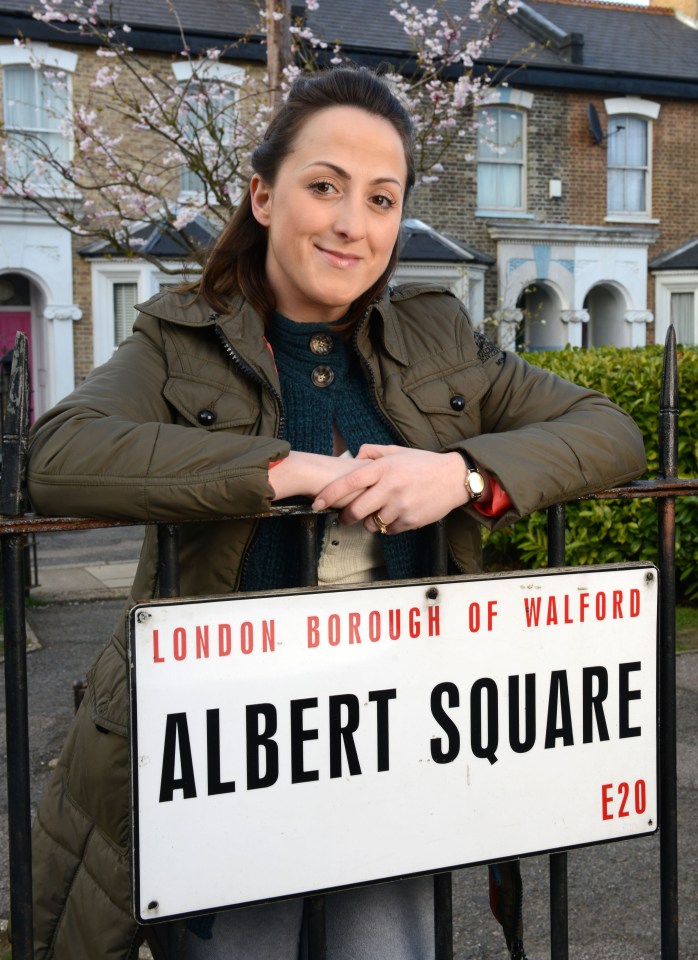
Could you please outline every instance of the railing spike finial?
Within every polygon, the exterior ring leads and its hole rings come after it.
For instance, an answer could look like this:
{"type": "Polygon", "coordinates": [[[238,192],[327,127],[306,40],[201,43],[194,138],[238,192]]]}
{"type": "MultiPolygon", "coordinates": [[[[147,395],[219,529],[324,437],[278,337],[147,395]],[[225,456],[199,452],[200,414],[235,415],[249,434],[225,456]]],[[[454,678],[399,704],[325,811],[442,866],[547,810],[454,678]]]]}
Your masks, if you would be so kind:
{"type": "Polygon", "coordinates": [[[665,340],[660,401],[659,430],[659,463],[660,475],[665,479],[676,479],[678,472],[678,418],[679,412],[678,389],[678,368],[676,335],[674,325],[670,323],[665,340]]]}

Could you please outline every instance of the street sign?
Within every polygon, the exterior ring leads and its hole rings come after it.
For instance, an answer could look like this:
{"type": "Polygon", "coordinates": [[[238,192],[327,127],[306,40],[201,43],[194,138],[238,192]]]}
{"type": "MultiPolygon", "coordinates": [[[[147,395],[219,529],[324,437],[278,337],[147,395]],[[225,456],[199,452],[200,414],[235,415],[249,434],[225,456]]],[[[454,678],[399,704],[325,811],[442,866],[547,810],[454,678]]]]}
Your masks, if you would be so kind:
{"type": "Polygon", "coordinates": [[[648,564],[450,579],[188,601],[159,601],[137,605],[131,612],[132,769],[136,914],[144,922],[321,890],[650,833],[657,827],[657,570],[648,564]]]}

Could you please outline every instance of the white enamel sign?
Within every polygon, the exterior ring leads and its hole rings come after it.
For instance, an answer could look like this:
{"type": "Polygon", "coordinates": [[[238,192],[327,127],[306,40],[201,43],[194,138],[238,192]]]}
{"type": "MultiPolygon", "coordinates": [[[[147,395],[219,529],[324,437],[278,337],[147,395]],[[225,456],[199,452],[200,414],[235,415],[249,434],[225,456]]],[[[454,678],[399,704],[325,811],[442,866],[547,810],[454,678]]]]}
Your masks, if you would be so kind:
{"type": "Polygon", "coordinates": [[[194,601],[162,601],[139,605],[131,612],[131,659],[135,911],[144,922],[324,889],[649,833],[657,826],[656,685],[657,571],[647,564],[376,586],[194,601]]]}

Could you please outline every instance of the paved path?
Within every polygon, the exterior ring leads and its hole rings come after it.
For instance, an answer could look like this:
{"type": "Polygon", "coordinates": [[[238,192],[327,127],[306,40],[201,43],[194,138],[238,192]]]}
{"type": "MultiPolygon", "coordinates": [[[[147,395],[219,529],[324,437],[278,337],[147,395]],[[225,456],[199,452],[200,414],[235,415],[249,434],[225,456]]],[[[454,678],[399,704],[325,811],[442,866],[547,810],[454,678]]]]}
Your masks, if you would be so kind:
{"type": "MultiPolygon", "coordinates": [[[[41,645],[28,657],[32,783],[34,801],[41,794],[72,717],[72,681],[82,677],[108,636],[120,612],[134,570],[139,534],[133,530],[126,536],[109,531],[89,534],[59,534],[63,538],[83,537],[82,546],[68,539],[64,550],[40,544],[40,586],[32,590],[32,597],[46,604],[29,608],[27,617],[41,645]],[[107,532],[109,540],[105,545],[100,538],[107,532]],[[114,563],[104,558],[116,555],[114,563]]],[[[659,918],[659,837],[655,836],[569,852],[570,960],[660,960],[659,918]]],[[[678,722],[681,960],[698,960],[698,652],[677,657],[678,695],[678,722]]],[[[499,928],[488,911],[486,869],[477,867],[455,873],[454,922],[456,960],[504,960],[506,954],[499,928]]],[[[530,960],[549,958],[548,858],[534,857],[524,861],[526,945],[530,960]]],[[[9,913],[6,800],[3,782],[0,792],[0,919],[9,913]]],[[[4,764],[4,700],[0,704],[0,764],[4,764]]],[[[515,812],[524,820],[526,810],[515,812]]]]}

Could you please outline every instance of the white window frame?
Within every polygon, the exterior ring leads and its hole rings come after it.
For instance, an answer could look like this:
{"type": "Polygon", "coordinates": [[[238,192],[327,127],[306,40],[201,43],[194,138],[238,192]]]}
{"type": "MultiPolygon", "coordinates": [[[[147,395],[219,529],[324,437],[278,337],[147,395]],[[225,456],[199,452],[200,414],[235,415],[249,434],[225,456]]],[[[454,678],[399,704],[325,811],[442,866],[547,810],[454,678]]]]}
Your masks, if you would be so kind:
{"type": "Polygon", "coordinates": [[[166,273],[153,264],[144,261],[106,260],[92,260],[91,268],[93,345],[93,360],[95,367],[110,359],[118,345],[115,341],[114,308],[114,285],[121,283],[134,283],[138,285],[137,302],[142,303],[160,291],[162,284],[176,285],[192,278],[192,268],[190,263],[173,261],[163,264],[169,269],[181,269],[181,275],[166,273]]]}
{"type": "MultiPolygon", "coordinates": [[[[489,92],[477,106],[477,110],[488,110],[511,109],[522,115],[522,159],[520,165],[520,171],[521,205],[516,207],[508,206],[480,205],[479,199],[475,200],[477,204],[476,216],[491,217],[501,216],[519,218],[528,218],[532,215],[527,213],[528,205],[527,189],[528,177],[528,116],[533,104],[533,94],[527,91],[505,87],[501,87],[489,92]]],[[[478,143],[475,147],[476,157],[476,164],[481,163],[477,157],[478,143]]],[[[476,191],[477,189],[477,173],[476,175],[476,191]]]]}
{"type": "MultiPolygon", "coordinates": [[[[194,79],[205,82],[210,81],[221,81],[230,84],[232,89],[239,88],[245,80],[246,74],[245,69],[234,65],[212,60],[203,60],[197,61],[185,60],[172,63],[172,69],[176,82],[181,85],[185,85],[194,79]]],[[[180,188],[179,201],[184,203],[199,191],[189,189],[180,188]]],[[[237,184],[234,194],[231,198],[234,203],[241,191],[237,184]]],[[[238,106],[236,93],[234,107],[238,106]]],[[[181,173],[188,172],[185,167],[181,173]]]]}
{"type": "MultiPolygon", "coordinates": [[[[0,67],[4,73],[5,68],[19,66],[55,70],[65,74],[67,86],[67,115],[72,121],[73,113],[73,102],[72,79],[76,69],[78,60],[77,54],[39,42],[0,44],[0,67]]],[[[41,196],[63,196],[72,192],[68,185],[63,188],[48,184],[43,184],[38,180],[34,183],[41,196]]],[[[67,159],[72,161],[74,145],[71,137],[64,137],[67,147],[67,159]]],[[[3,82],[3,114],[6,112],[5,101],[7,85],[3,82]]]]}
{"type": "Polygon", "coordinates": [[[659,223],[658,219],[652,218],[653,142],[653,122],[658,118],[661,108],[660,104],[637,97],[628,96],[620,98],[613,98],[603,101],[608,119],[626,116],[641,119],[646,122],[647,142],[647,159],[645,179],[645,203],[646,209],[642,211],[609,211],[608,206],[608,190],[607,194],[607,213],[605,220],[610,223],[659,223]]]}
{"type": "Polygon", "coordinates": [[[666,335],[671,318],[671,294],[676,293],[692,293],[694,297],[694,336],[693,345],[698,345],[698,271],[679,270],[673,271],[655,272],[655,343],[663,343],[666,335]]]}

